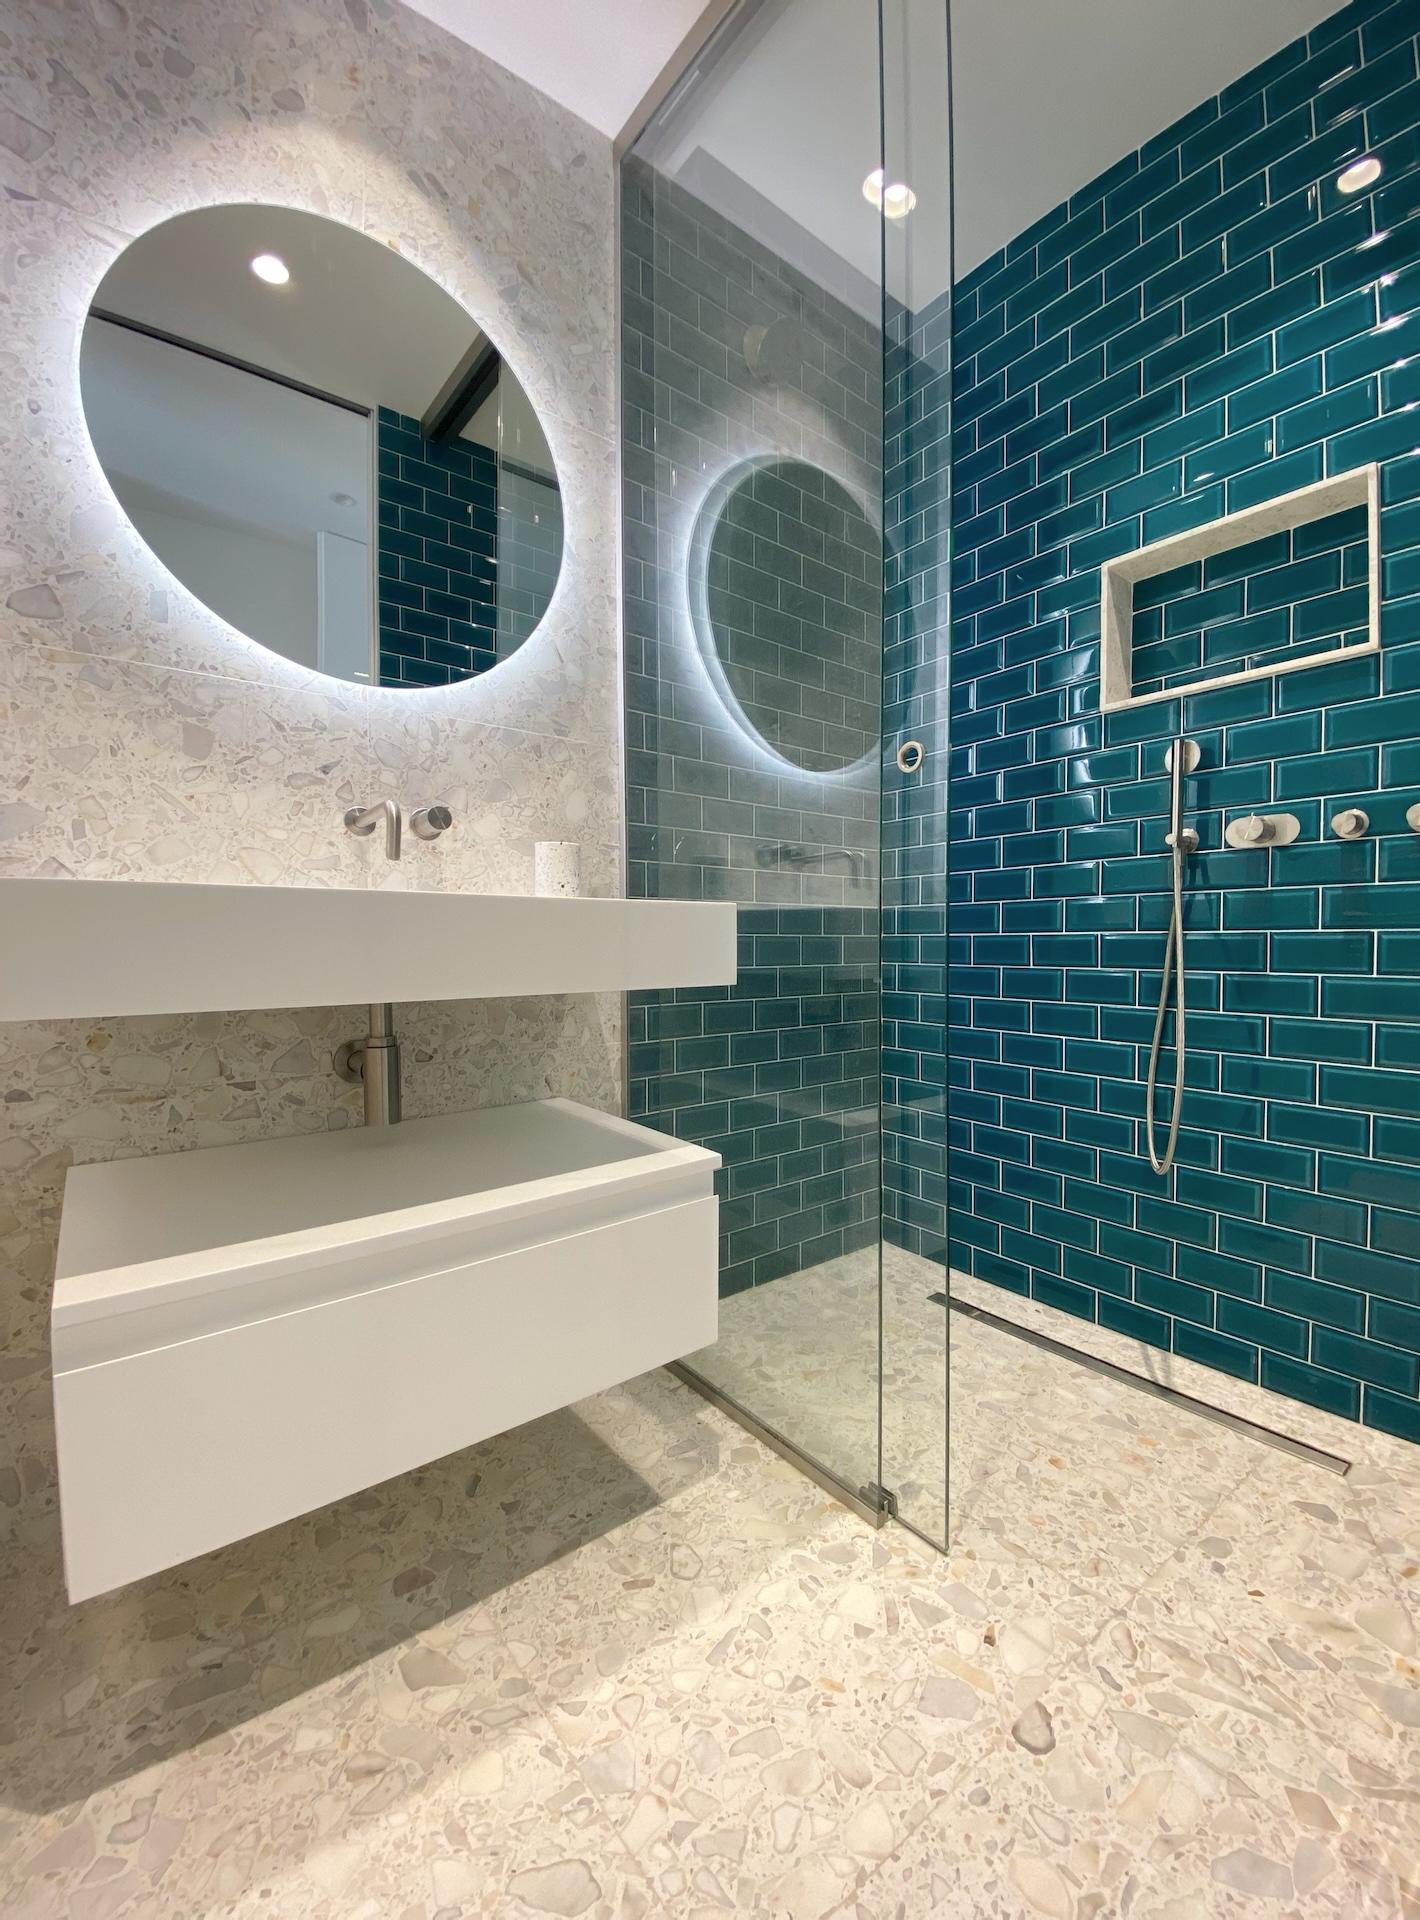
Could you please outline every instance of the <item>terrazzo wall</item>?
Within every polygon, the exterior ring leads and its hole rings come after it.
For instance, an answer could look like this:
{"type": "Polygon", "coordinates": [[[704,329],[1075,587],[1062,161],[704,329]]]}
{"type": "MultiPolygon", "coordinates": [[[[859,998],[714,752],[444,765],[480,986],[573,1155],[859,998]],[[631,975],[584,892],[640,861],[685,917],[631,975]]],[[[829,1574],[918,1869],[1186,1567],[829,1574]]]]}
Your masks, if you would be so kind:
{"type": "MultiPolygon", "coordinates": [[[[949,1187],[911,1135],[893,1143],[896,1233],[998,1287],[1392,1433],[1420,1440],[1420,886],[1407,808],[1420,797],[1420,427],[1416,423],[1420,290],[1420,16],[1411,0],[1358,0],[1093,181],[974,271],[914,331],[919,352],[953,327],[954,397],[921,395],[892,444],[904,518],[942,511],[953,453],[949,967],[920,966],[886,1008],[900,1073],[948,1053],[949,1187]],[[1381,654],[1100,716],[1098,695],[1100,562],[1111,556],[1372,461],[1381,471],[1381,654]],[[1183,730],[1203,749],[1184,801],[1203,842],[1188,874],[1189,1065],[1177,1170],[1160,1181],[1144,1157],[1144,1083],[1168,910],[1166,741],[1183,730]],[[1222,829],[1235,814],[1276,808],[1302,820],[1296,847],[1229,850],[1222,829]],[[1383,163],[1372,191],[1341,193],[1338,171],[1368,151],[1383,163]],[[1366,809],[1372,833],[1346,844],[1327,825],[1341,805],[1366,809]]],[[[1210,561],[1207,581],[1157,580],[1139,597],[1142,686],[1168,688],[1270,628],[1270,647],[1352,638],[1365,613],[1355,589],[1358,529],[1344,516],[1293,543],[1210,561]]],[[[936,583],[924,578],[910,597],[930,618],[936,583]]]]}
{"type": "MultiPolygon", "coordinates": [[[[612,168],[608,143],[572,116],[391,0],[157,0],[141,9],[110,0],[48,5],[17,0],[0,14],[0,161],[5,189],[0,480],[0,874],[526,891],[536,838],[580,839],[592,890],[615,890],[619,847],[612,168]],[[244,199],[299,207],[340,219],[400,250],[484,322],[535,403],[564,483],[566,549],[555,600],[537,636],[494,674],[414,694],[341,685],[300,669],[225,628],[156,563],[118,510],[88,443],[79,402],[78,338],[91,292],[128,239],[202,203],[244,199]],[[406,806],[447,801],[457,824],[436,846],[413,842],[399,868],[341,829],[344,808],[388,795],[406,806]]],[[[345,1126],[358,1119],[358,1097],[332,1073],[331,1051],[359,1027],[362,1010],[0,1026],[0,1251],[6,1363],[0,1409],[0,1506],[10,1538],[9,1631],[48,1646],[42,1713],[145,1638],[161,1580],[68,1613],[62,1596],[54,1485],[47,1319],[62,1181],[69,1163],[345,1126]]],[[[619,1108],[621,1035],[617,1000],[585,998],[400,1008],[409,1116],[555,1094],[619,1108]]],[[[180,1576],[190,1632],[124,1666],[144,1702],[158,1702],[191,1660],[222,1555],[180,1576]]],[[[261,1591],[277,1591],[283,1533],[243,1549],[261,1591]]]]}

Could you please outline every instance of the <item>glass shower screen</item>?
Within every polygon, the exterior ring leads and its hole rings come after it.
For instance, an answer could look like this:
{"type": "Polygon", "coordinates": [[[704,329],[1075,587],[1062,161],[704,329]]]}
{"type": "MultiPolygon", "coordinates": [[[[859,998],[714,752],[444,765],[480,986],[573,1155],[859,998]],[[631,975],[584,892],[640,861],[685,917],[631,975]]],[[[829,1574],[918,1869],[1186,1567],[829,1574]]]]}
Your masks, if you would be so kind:
{"type": "Polygon", "coordinates": [[[689,1362],[699,1381],[782,1440],[843,1490],[941,1540],[946,1529],[945,1008],[920,971],[944,964],[945,526],[919,504],[946,451],[915,431],[945,370],[945,339],[929,339],[916,317],[950,282],[944,7],[907,0],[771,0],[741,7],[621,162],[628,890],[634,895],[738,901],[741,970],[735,987],[633,995],[628,1012],[630,1114],[721,1153],[721,1337],[689,1362]]]}

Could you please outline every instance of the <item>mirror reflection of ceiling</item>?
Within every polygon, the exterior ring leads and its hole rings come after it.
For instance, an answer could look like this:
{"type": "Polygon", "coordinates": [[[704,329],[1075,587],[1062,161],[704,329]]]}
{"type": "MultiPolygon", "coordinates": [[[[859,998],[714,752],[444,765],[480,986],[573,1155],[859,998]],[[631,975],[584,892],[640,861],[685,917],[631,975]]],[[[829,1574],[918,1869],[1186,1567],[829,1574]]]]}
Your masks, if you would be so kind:
{"type": "MultiPolygon", "coordinates": [[[[264,205],[224,205],[162,223],[118,257],[104,278],[100,306],[370,408],[382,405],[420,419],[480,332],[467,313],[431,279],[390,248],[343,224],[293,209],[264,205]],[[249,261],[266,252],[284,259],[292,276],[278,296],[250,271],[249,261]],[[359,327],[349,325],[351,313],[361,314],[359,327]]],[[[554,467],[540,430],[535,446],[523,446],[518,457],[550,474],[554,467]]],[[[491,446],[496,410],[462,432],[491,446]]]]}
{"type": "Polygon", "coordinates": [[[114,260],[96,292],[82,337],[80,379],[89,437],[120,504],[151,551],[194,596],[243,634],[300,665],[339,679],[404,690],[443,686],[495,669],[532,635],[551,601],[562,556],[562,504],[548,443],[525,392],[477,321],[427,275],[378,239],[307,211],[248,203],[195,209],[149,229],[114,260]]]}

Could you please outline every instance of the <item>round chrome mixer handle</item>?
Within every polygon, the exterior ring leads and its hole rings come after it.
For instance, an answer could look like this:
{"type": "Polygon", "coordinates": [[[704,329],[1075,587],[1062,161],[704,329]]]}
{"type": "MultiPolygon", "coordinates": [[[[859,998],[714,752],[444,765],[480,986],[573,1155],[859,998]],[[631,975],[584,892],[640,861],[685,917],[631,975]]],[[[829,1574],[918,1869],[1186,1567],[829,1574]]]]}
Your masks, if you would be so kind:
{"type": "Polygon", "coordinates": [[[444,804],[435,804],[430,806],[417,809],[411,815],[410,824],[411,830],[417,838],[426,841],[434,841],[453,824],[453,812],[444,804]]]}

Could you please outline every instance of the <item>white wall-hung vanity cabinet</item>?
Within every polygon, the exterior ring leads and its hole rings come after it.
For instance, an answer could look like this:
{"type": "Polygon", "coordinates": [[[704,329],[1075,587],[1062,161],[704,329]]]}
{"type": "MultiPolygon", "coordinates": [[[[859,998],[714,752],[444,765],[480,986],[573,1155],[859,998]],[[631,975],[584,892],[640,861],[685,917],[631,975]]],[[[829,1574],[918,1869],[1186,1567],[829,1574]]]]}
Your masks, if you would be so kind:
{"type": "Polygon", "coordinates": [[[717,1320],[715,1154],[566,1101],[553,1100],[373,1128],[75,1167],[67,1183],[51,1325],[66,1577],[76,1601],[230,1542],[505,1430],[713,1342],[717,1320]]]}
{"type": "MultiPolygon", "coordinates": [[[[155,1572],[454,1451],[713,1342],[717,1323],[717,1154],[565,1100],[553,1099],[403,1123],[76,1166],[67,1179],[51,1322],[65,1576],[76,1601],[155,1572]]],[[[735,907],[717,904],[41,880],[0,881],[0,1019],[31,1019],[721,984],[735,980],[735,907]]]]}

